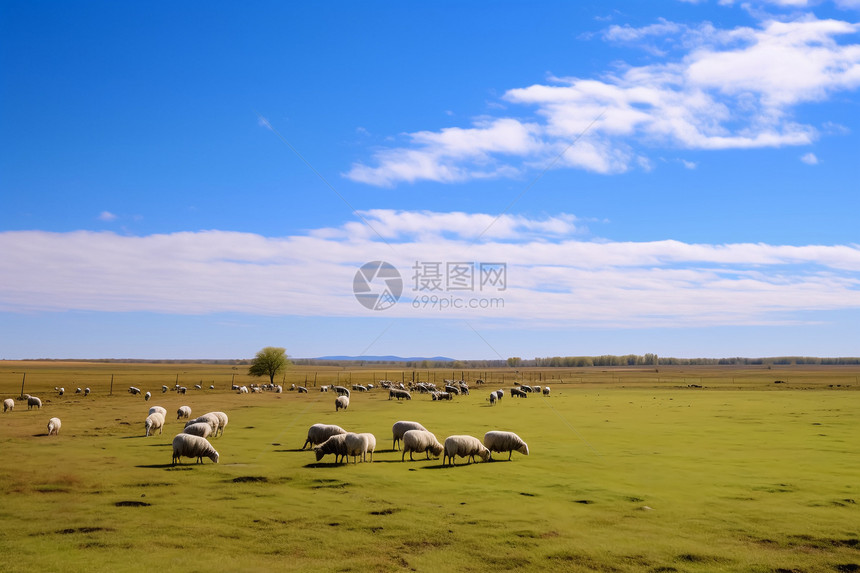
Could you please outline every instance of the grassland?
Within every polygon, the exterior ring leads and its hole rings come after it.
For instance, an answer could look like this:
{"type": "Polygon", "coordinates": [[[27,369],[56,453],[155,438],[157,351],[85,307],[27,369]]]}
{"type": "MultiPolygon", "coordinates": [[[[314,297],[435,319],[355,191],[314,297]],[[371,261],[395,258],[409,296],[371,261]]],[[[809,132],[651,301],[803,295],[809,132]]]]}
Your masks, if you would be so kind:
{"type": "MultiPolygon", "coordinates": [[[[43,398],[44,408],[27,412],[26,402],[0,417],[0,481],[4,494],[0,510],[0,539],[4,571],[140,571],[155,566],[168,571],[541,571],[702,571],[819,572],[860,571],[860,387],[857,367],[831,367],[531,370],[480,373],[489,383],[469,395],[441,404],[417,394],[411,402],[389,401],[383,392],[354,393],[348,411],[335,413],[331,393],[235,395],[229,384],[248,384],[244,368],[220,365],[0,362],[0,398],[18,396],[21,390],[43,398]],[[400,453],[391,451],[390,428],[399,419],[419,420],[441,439],[460,432],[481,437],[489,429],[513,429],[529,443],[531,456],[443,468],[438,460],[400,461],[400,453]],[[211,440],[221,455],[221,463],[171,465],[171,439],[183,425],[171,418],[162,436],[142,437],[147,406],[162,405],[171,413],[185,403],[197,414],[212,410],[227,411],[231,421],[223,437],[211,440]],[[336,423],[350,430],[374,432],[379,442],[373,463],[336,465],[328,458],[317,464],[312,453],[300,450],[308,426],[317,422],[336,423]],[[552,385],[552,397],[506,398],[493,408],[485,400],[488,390],[511,386],[515,378],[552,385]],[[182,396],[159,389],[178,380],[189,388],[198,383],[204,387],[182,396]],[[46,423],[54,415],[64,421],[60,436],[46,436],[46,423]],[[154,393],[150,403],[125,391],[131,384],[154,393]],[[74,395],[74,388],[89,386],[91,396],[74,395]],[[66,387],[60,398],[53,387],[66,387]]],[[[367,383],[383,375],[382,370],[295,369],[281,380],[287,384],[367,383]]],[[[422,380],[450,377],[451,371],[422,371],[415,375],[422,380]]],[[[412,372],[386,372],[387,378],[412,380],[412,372]]]]}

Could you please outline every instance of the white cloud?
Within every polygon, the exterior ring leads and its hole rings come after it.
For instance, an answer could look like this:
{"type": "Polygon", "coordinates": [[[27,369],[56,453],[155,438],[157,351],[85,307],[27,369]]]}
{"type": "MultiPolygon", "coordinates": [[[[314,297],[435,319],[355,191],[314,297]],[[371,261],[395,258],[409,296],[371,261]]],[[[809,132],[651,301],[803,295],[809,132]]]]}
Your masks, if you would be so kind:
{"type": "Polygon", "coordinates": [[[117,215],[111,212],[107,211],[102,211],[97,218],[102,221],[109,222],[113,221],[117,219],[117,215]]]}
{"type": "Polygon", "coordinates": [[[357,267],[371,260],[389,260],[404,278],[404,295],[399,304],[385,312],[384,317],[440,318],[468,316],[543,324],[637,327],[652,326],[768,324],[798,322],[799,313],[860,308],[860,245],[693,244],[670,240],[643,242],[590,241],[582,239],[576,218],[565,214],[542,218],[507,215],[370,210],[362,213],[386,239],[385,243],[359,222],[288,237],[266,237],[255,234],[219,231],[188,232],[133,237],[107,232],[75,232],[9,231],[0,233],[0,275],[7,277],[0,285],[0,310],[16,312],[83,310],[109,312],[142,311],[181,314],[231,312],[255,315],[369,316],[351,293],[357,267]],[[507,287],[505,291],[447,292],[414,292],[415,262],[499,262],[507,264],[507,287]],[[504,308],[493,310],[415,310],[408,302],[420,295],[504,297],[504,308]]]}
{"type": "Polygon", "coordinates": [[[800,160],[804,163],[811,165],[817,165],[819,162],[819,160],[815,154],[811,152],[801,156],[800,160]]]}
{"type": "Polygon", "coordinates": [[[544,83],[507,90],[501,101],[531,112],[534,117],[481,118],[470,127],[408,133],[408,144],[376,151],[371,164],[355,163],[345,177],[381,187],[422,180],[450,183],[480,178],[517,176],[527,170],[569,167],[607,174],[623,172],[637,166],[650,166],[649,151],[662,148],[705,150],[758,148],[808,145],[822,135],[815,128],[794,119],[796,106],[824,101],[837,92],[860,88],[860,44],[850,42],[860,30],[860,25],[832,19],[820,20],[809,14],[791,21],[765,20],[758,26],[720,30],[707,23],[694,27],[663,20],[645,27],[612,26],[604,32],[604,40],[636,44],[654,52],[665,48],[680,54],[661,63],[642,66],[619,66],[616,71],[597,77],[551,77],[544,83]],[[558,154],[576,140],[557,162],[558,154]]]}

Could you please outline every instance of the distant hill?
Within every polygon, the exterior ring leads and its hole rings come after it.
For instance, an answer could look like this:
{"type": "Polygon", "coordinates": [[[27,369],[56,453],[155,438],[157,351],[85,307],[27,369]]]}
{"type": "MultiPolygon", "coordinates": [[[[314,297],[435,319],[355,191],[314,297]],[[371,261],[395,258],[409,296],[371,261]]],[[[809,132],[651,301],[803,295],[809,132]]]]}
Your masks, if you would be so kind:
{"type": "Polygon", "coordinates": [[[381,362],[419,362],[423,361],[434,362],[454,362],[456,359],[441,356],[433,357],[403,357],[388,355],[390,356],[326,356],[314,358],[310,360],[343,361],[381,362]]]}

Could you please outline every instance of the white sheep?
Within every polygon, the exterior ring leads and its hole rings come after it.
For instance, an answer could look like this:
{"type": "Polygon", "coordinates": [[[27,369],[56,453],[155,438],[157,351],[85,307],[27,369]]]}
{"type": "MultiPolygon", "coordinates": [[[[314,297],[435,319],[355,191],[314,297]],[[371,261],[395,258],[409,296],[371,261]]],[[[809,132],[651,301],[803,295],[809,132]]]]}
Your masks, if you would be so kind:
{"type": "Polygon", "coordinates": [[[166,385],[162,385],[162,393],[166,393],[168,391],[168,387],[166,385]]]}
{"type": "Polygon", "coordinates": [[[450,464],[455,465],[455,456],[469,458],[469,463],[475,460],[476,455],[480,456],[482,460],[486,462],[490,457],[490,451],[477,438],[467,435],[456,435],[447,437],[444,443],[444,452],[442,466],[446,465],[446,460],[450,459],[450,464]]]}
{"type": "Polygon", "coordinates": [[[506,431],[490,431],[485,434],[483,444],[492,452],[500,452],[509,451],[509,461],[513,451],[517,451],[525,455],[529,455],[528,445],[515,433],[506,431]]]}
{"type": "Polygon", "coordinates": [[[75,391],[76,394],[80,394],[82,391],[83,390],[79,387],[77,387],[75,391]]]}
{"type": "Polygon", "coordinates": [[[430,459],[431,452],[436,457],[443,453],[444,449],[443,445],[439,443],[435,436],[430,432],[426,430],[408,430],[403,436],[403,451],[401,461],[405,461],[405,456],[408,451],[411,461],[414,461],[413,456],[413,452],[426,452],[426,459],[430,459]]]}
{"type": "Polygon", "coordinates": [[[185,418],[190,418],[191,412],[191,408],[188,406],[181,406],[177,411],[177,420],[185,418]]]}
{"type": "Polygon", "coordinates": [[[333,391],[337,393],[338,395],[342,395],[348,397],[350,397],[350,390],[344,387],[335,385],[331,387],[333,391]]]}
{"type": "Polygon", "coordinates": [[[49,420],[47,425],[48,435],[58,435],[61,426],[61,422],[59,418],[54,417],[49,420]]]}
{"type": "Polygon", "coordinates": [[[549,386],[545,386],[542,391],[542,394],[545,396],[549,396],[551,391],[549,386]]]}
{"type": "Polygon", "coordinates": [[[345,440],[346,452],[348,456],[352,456],[354,460],[354,463],[357,463],[357,457],[362,457],[362,462],[366,461],[366,455],[369,445],[369,441],[368,434],[347,433],[345,440]]]}
{"type": "Polygon", "coordinates": [[[59,396],[63,396],[65,391],[63,386],[58,389],[58,394],[59,396]]]}
{"type": "Polygon", "coordinates": [[[191,423],[185,426],[182,433],[188,434],[205,438],[208,438],[212,433],[211,427],[208,423],[204,422],[197,422],[195,423],[191,423]]]}
{"type": "Polygon", "coordinates": [[[145,401],[149,401],[151,398],[151,394],[148,390],[144,395],[144,397],[145,401]]]}
{"type": "Polygon", "coordinates": [[[497,400],[497,395],[495,392],[491,392],[489,396],[489,402],[491,406],[496,404],[497,400]]]}
{"type": "Polygon", "coordinates": [[[90,394],[91,390],[89,387],[86,387],[84,390],[84,395],[87,396],[90,394]]]}
{"type": "Polygon", "coordinates": [[[394,423],[392,427],[393,441],[392,449],[398,449],[398,443],[403,437],[408,430],[419,430],[428,431],[424,426],[417,422],[411,421],[399,421],[394,423]]]}
{"type": "Polygon", "coordinates": [[[319,462],[325,454],[335,454],[335,463],[340,463],[339,460],[341,457],[345,460],[347,456],[346,438],[350,433],[334,434],[320,445],[313,448],[316,456],[316,461],[319,462]]]}
{"type": "Polygon", "coordinates": [[[10,398],[8,398],[4,400],[4,403],[3,408],[4,414],[7,410],[11,412],[14,408],[15,404],[14,399],[10,398]]]}
{"type": "Polygon", "coordinates": [[[220,425],[220,418],[213,413],[206,413],[194,419],[189,420],[185,425],[186,427],[192,424],[197,423],[204,422],[210,425],[211,429],[212,435],[217,435],[220,425]]]}
{"type": "Polygon", "coordinates": [[[398,401],[402,399],[411,400],[411,395],[409,391],[402,389],[391,388],[389,391],[389,400],[395,397],[398,401]]]}
{"type": "Polygon", "coordinates": [[[306,387],[300,386],[297,388],[298,393],[308,393],[308,389],[306,387]]]}
{"type": "Polygon", "coordinates": [[[497,401],[501,401],[504,396],[504,391],[500,389],[495,392],[496,393],[497,401]]]}
{"type": "Polygon", "coordinates": [[[341,409],[347,409],[349,405],[349,397],[345,396],[346,395],[342,395],[337,397],[335,403],[337,412],[341,409]]]}
{"type": "Polygon", "coordinates": [[[303,450],[310,444],[311,447],[326,442],[332,435],[345,434],[348,432],[337,425],[315,424],[308,429],[306,441],[301,449],[303,450]]]}
{"type": "Polygon", "coordinates": [[[216,411],[203,415],[206,416],[210,414],[218,418],[219,423],[217,432],[215,432],[214,436],[222,436],[225,428],[228,423],[228,417],[225,412],[216,411]]]}
{"type": "MultiPolygon", "coordinates": [[[[362,433],[358,435],[367,437],[367,447],[366,452],[370,454],[370,461],[373,462],[373,454],[375,450],[376,446],[376,440],[375,436],[371,433],[362,433]]],[[[366,458],[362,460],[366,462],[366,458]]]]}
{"type": "Polygon", "coordinates": [[[150,412],[145,421],[145,436],[147,437],[152,434],[154,434],[154,430],[158,429],[160,434],[162,433],[165,420],[164,414],[157,411],[155,412],[150,412]]]}
{"type": "Polygon", "coordinates": [[[130,388],[129,386],[128,392],[132,394],[132,395],[136,395],[141,393],[141,390],[138,388],[131,386],[130,388]]]}
{"type": "Polygon", "coordinates": [[[173,454],[172,463],[175,464],[180,461],[180,457],[185,457],[196,458],[197,463],[201,463],[204,456],[210,458],[214,463],[218,463],[220,455],[205,438],[188,434],[177,434],[174,438],[172,443],[173,447],[173,454]]]}
{"type": "Polygon", "coordinates": [[[35,407],[38,409],[40,409],[42,405],[41,399],[35,396],[27,396],[28,410],[29,410],[35,407]]]}
{"type": "Polygon", "coordinates": [[[167,415],[167,410],[164,408],[160,406],[153,406],[149,408],[148,414],[159,413],[166,419],[167,415]]]}

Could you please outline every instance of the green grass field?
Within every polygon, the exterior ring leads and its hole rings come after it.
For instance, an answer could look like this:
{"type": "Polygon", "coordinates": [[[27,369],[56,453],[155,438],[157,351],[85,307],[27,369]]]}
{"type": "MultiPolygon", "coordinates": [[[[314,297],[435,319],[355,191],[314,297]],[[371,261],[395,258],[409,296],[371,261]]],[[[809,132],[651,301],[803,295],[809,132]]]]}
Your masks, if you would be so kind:
{"type": "MultiPolygon", "coordinates": [[[[21,390],[43,398],[43,409],[28,411],[25,401],[0,417],[0,481],[4,494],[0,512],[0,543],[4,571],[139,571],[156,566],[169,571],[257,571],[265,569],[304,571],[718,571],[805,572],[860,571],[860,387],[857,367],[600,369],[521,371],[520,379],[552,385],[552,396],[513,400],[509,394],[494,408],[485,399],[490,390],[511,387],[517,374],[510,371],[483,374],[490,382],[450,402],[439,403],[416,393],[410,402],[388,401],[387,392],[353,393],[349,410],[336,413],[331,392],[235,395],[229,384],[247,384],[246,367],[211,365],[0,362],[0,398],[17,397],[21,390]],[[401,461],[391,442],[391,425],[398,420],[419,420],[442,441],[452,433],[479,436],[492,429],[513,430],[529,443],[531,455],[498,456],[495,462],[441,467],[441,459],[401,461]],[[221,455],[220,463],[171,465],[171,440],[184,424],[175,420],[176,408],[187,403],[195,415],[219,409],[231,417],[224,436],[210,440],[221,455]],[[351,431],[375,433],[378,444],[372,463],[335,465],[330,455],[317,465],[312,451],[300,451],[309,425],[333,422],[351,431]],[[144,438],[143,420],[152,404],[169,410],[164,434],[144,438]],[[186,396],[161,392],[162,383],[172,387],[177,378],[190,389],[186,396]],[[46,422],[55,415],[64,422],[59,436],[47,436],[46,422]],[[154,393],[150,402],[126,392],[131,384],[154,393]],[[73,394],[78,386],[93,389],[89,397],[73,394]]],[[[303,384],[316,376],[317,384],[369,382],[383,371],[294,368],[281,382],[303,384]]],[[[450,371],[422,372],[420,380],[450,377],[450,371]]],[[[388,378],[411,380],[412,373],[388,372],[388,378]]]]}

